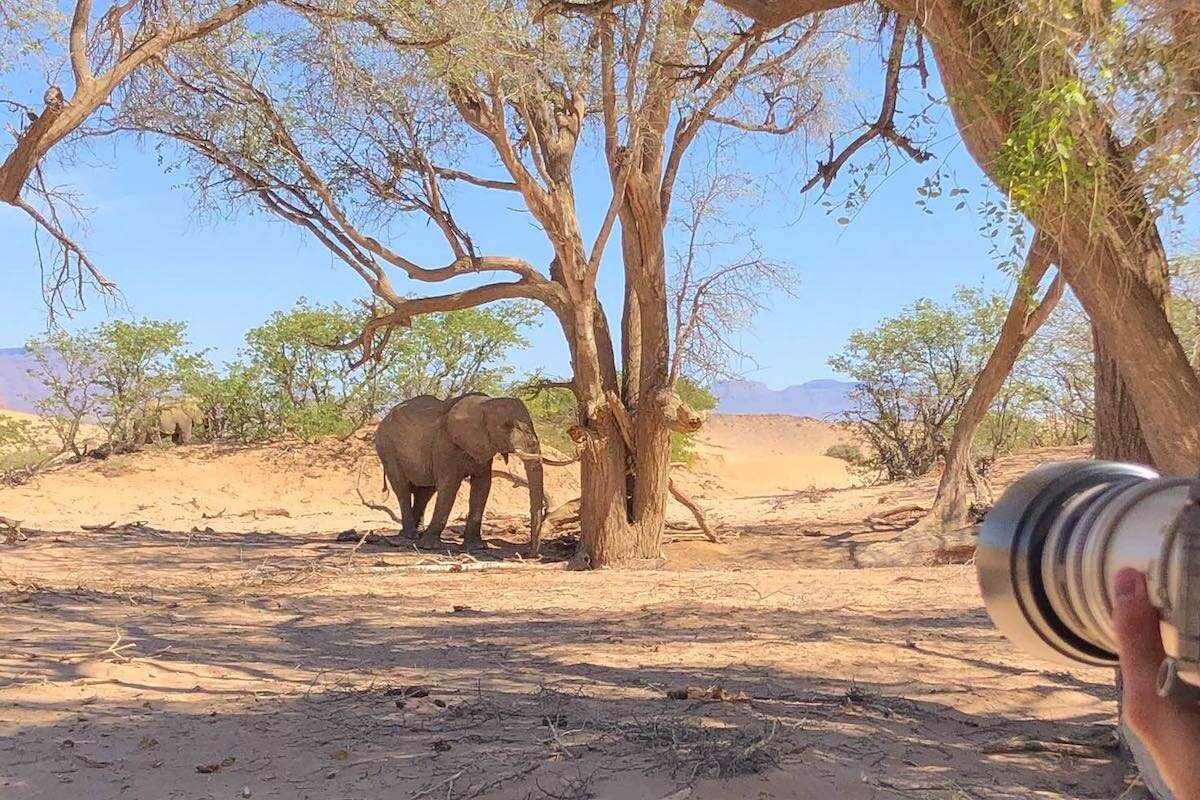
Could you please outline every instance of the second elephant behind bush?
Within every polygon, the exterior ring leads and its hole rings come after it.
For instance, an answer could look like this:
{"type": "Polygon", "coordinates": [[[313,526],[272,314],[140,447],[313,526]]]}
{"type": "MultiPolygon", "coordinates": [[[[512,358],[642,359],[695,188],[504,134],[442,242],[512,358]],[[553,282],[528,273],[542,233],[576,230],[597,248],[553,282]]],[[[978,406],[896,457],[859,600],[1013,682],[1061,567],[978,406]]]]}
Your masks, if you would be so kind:
{"type": "Polygon", "coordinates": [[[203,418],[198,404],[190,398],[170,398],[151,403],[140,416],[136,424],[139,443],[156,443],[165,438],[182,445],[190,443],[203,418]]]}

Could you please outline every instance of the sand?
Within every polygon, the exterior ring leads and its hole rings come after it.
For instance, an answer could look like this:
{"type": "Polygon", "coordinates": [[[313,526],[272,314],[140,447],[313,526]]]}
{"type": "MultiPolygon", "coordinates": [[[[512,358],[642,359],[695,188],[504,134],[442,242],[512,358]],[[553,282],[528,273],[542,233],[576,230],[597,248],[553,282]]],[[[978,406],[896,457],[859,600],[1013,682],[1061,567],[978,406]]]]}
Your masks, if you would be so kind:
{"type": "MultiPolygon", "coordinates": [[[[341,442],[166,448],[63,467],[21,486],[0,488],[0,515],[22,520],[27,537],[0,551],[0,798],[46,798],[668,798],[1128,798],[1129,770],[1111,749],[1115,704],[1108,671],[1047,665],[1018,653],[994,630],[982,609],[971,564],[901,569],[856,569],[857,548],[902,534],[868,532],[865,516],[932,497],[933,479],[869,488],[824,452],[845,433],[825,423],[777,417],[714,417],[694,466],[677,475],[723,533],[718,545],[672,530],[661,571],[564,572],[565,543],[550,541],[544,564],[520,564],[526,498],[517,482],[497,478],[485,526],[490,553],[440,555],[336,540],[336,533],[394,529],[388,516],[361,506],[355,487],[379,501],[380,477],[363,434],[341,442]]],[[[997,488],[1040,461],[1083,456],[1078,450],[1028,452],[997,465],[997,488]]],[[[570,467],[548,470],[550,492],[559,503],[577,492],[578,474],[570,467]]],[[[691,516],[673,503],[671,523],[684,528],[691,516]]]]}

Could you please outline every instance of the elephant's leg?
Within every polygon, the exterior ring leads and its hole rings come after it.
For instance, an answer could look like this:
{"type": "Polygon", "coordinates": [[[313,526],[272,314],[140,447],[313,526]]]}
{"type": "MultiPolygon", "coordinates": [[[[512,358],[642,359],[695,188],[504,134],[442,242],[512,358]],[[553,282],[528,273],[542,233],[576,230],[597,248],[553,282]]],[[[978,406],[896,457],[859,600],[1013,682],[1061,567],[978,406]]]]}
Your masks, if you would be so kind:
{"type": "Polygon", "coordinates": [[[393,464],[385,463],[384,468],[387,481],[396,495],[399,503],[402,528],[401,535],[407,538],[415,538],[417,534],[417,526],[414,519],[412,498],[413,488],[402,472],[393,464]]]}
{"type": "Polygon", "coordinates": [[[186,445],[190,443],[192,438],[192,432],[193,424],[190,418],[185,417],[177,424],[178,445],[186,445]]]}
{"type": "Polygon", "coordinates": [[[469,506],[464,535],[464,546],[473,549],[487,547],[481,536],[481,529],[483,514],[490,491],[492,477],[489,464],[489,470],[472,476],[470,480],[470,487],[469,506]]]}
{"type": "Polygon", "coordinates": [[[440,482],[436,488],[436,501],[432,517],[426,531],[419,541],[419,546],[428,549],[439,549],[443,546],[441,540],[441,535],[448,521],[462,479],[458,478],[452,481],[440,482]]]}
{"type": "Polygon", "coordinates": [[[429,501],[435,493],[434,487],[413,486],[413,512],[416,528],[420,529],[424,521],[424,514],[429,501]]]}

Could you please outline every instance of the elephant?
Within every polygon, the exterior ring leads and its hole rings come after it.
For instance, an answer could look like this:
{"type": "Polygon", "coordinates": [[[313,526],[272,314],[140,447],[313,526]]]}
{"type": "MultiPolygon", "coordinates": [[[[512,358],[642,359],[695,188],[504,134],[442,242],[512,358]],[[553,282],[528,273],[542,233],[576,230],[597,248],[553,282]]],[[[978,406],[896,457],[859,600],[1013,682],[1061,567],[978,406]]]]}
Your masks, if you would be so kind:
{"type": "Polygon", "coordinates": [[[138,427],[140,431],[139,440],[144,443],[157,443],[162,438],[169,438],[178,445],[185,445],[191,442],[194,429],[202,422],[202,413],[197,403],[189,398],[171,398],[152,402],[141,416],[138,427]]]}
{"type": "Polygon", "coordinates": [[[536,556],[539,548],[541,529],[547,508],[543,482],[541,446],[526,406],[519,399],[474,393],[444,400],[428,395],[415,396],[392,409],[379,425],[373,440],[384,470],[384,491],[389,485],[399,500],[403,536],[416,537],[429,501],[436,495],[435,510],[417,546],[429,549],[441,548],[441,535],[447,523],[457,492],[464,480],[470,478],[469,506],[463,544],[474,549],[485,547],[481,534],[483,512],[490,492],[493,456],[515,455],[523,460],[527,473],[530,501],[530,554],[536,556]]]}

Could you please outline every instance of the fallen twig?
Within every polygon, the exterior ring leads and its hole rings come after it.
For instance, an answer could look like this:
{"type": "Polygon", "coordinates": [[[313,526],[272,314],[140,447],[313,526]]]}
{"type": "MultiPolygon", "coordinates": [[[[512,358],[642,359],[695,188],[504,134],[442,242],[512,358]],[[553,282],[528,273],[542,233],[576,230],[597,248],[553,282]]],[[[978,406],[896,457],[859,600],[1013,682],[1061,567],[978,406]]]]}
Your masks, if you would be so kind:
{"type": "Polygon", "coordinates": [[[1108,760],[1112,758],[1117,748],[1115,742],[1082,741],[1065,739],[1043,740],[1025,737],[1014,737],[1001,741],[992,743],[984,746],[982,752],[987,754],[1049,753],[1093,760],[1108,760]]]}
{"type": "Polygon", "coordinates": [[[68,654],[59,657],[59,661],[66,661],[80,659],[102,658],[109,656],[125,661],[131,660],[128,657],[123,655],[122,651],[137,647],[136,643],[121,644],[123,636],[120,630],[116,628],[116,638],[113,643],[103,650],[99,651],[91,652],[68,654]]]}
{"type": "Polygon", "coordinates": [[[436,791],[446,785],[447,789],[446,796],[450,797],[453,786],[453,783],[467,771],[465,767],[449,777],[413,795],[409,800],[415,800],[432,795],[436,791]]]}

